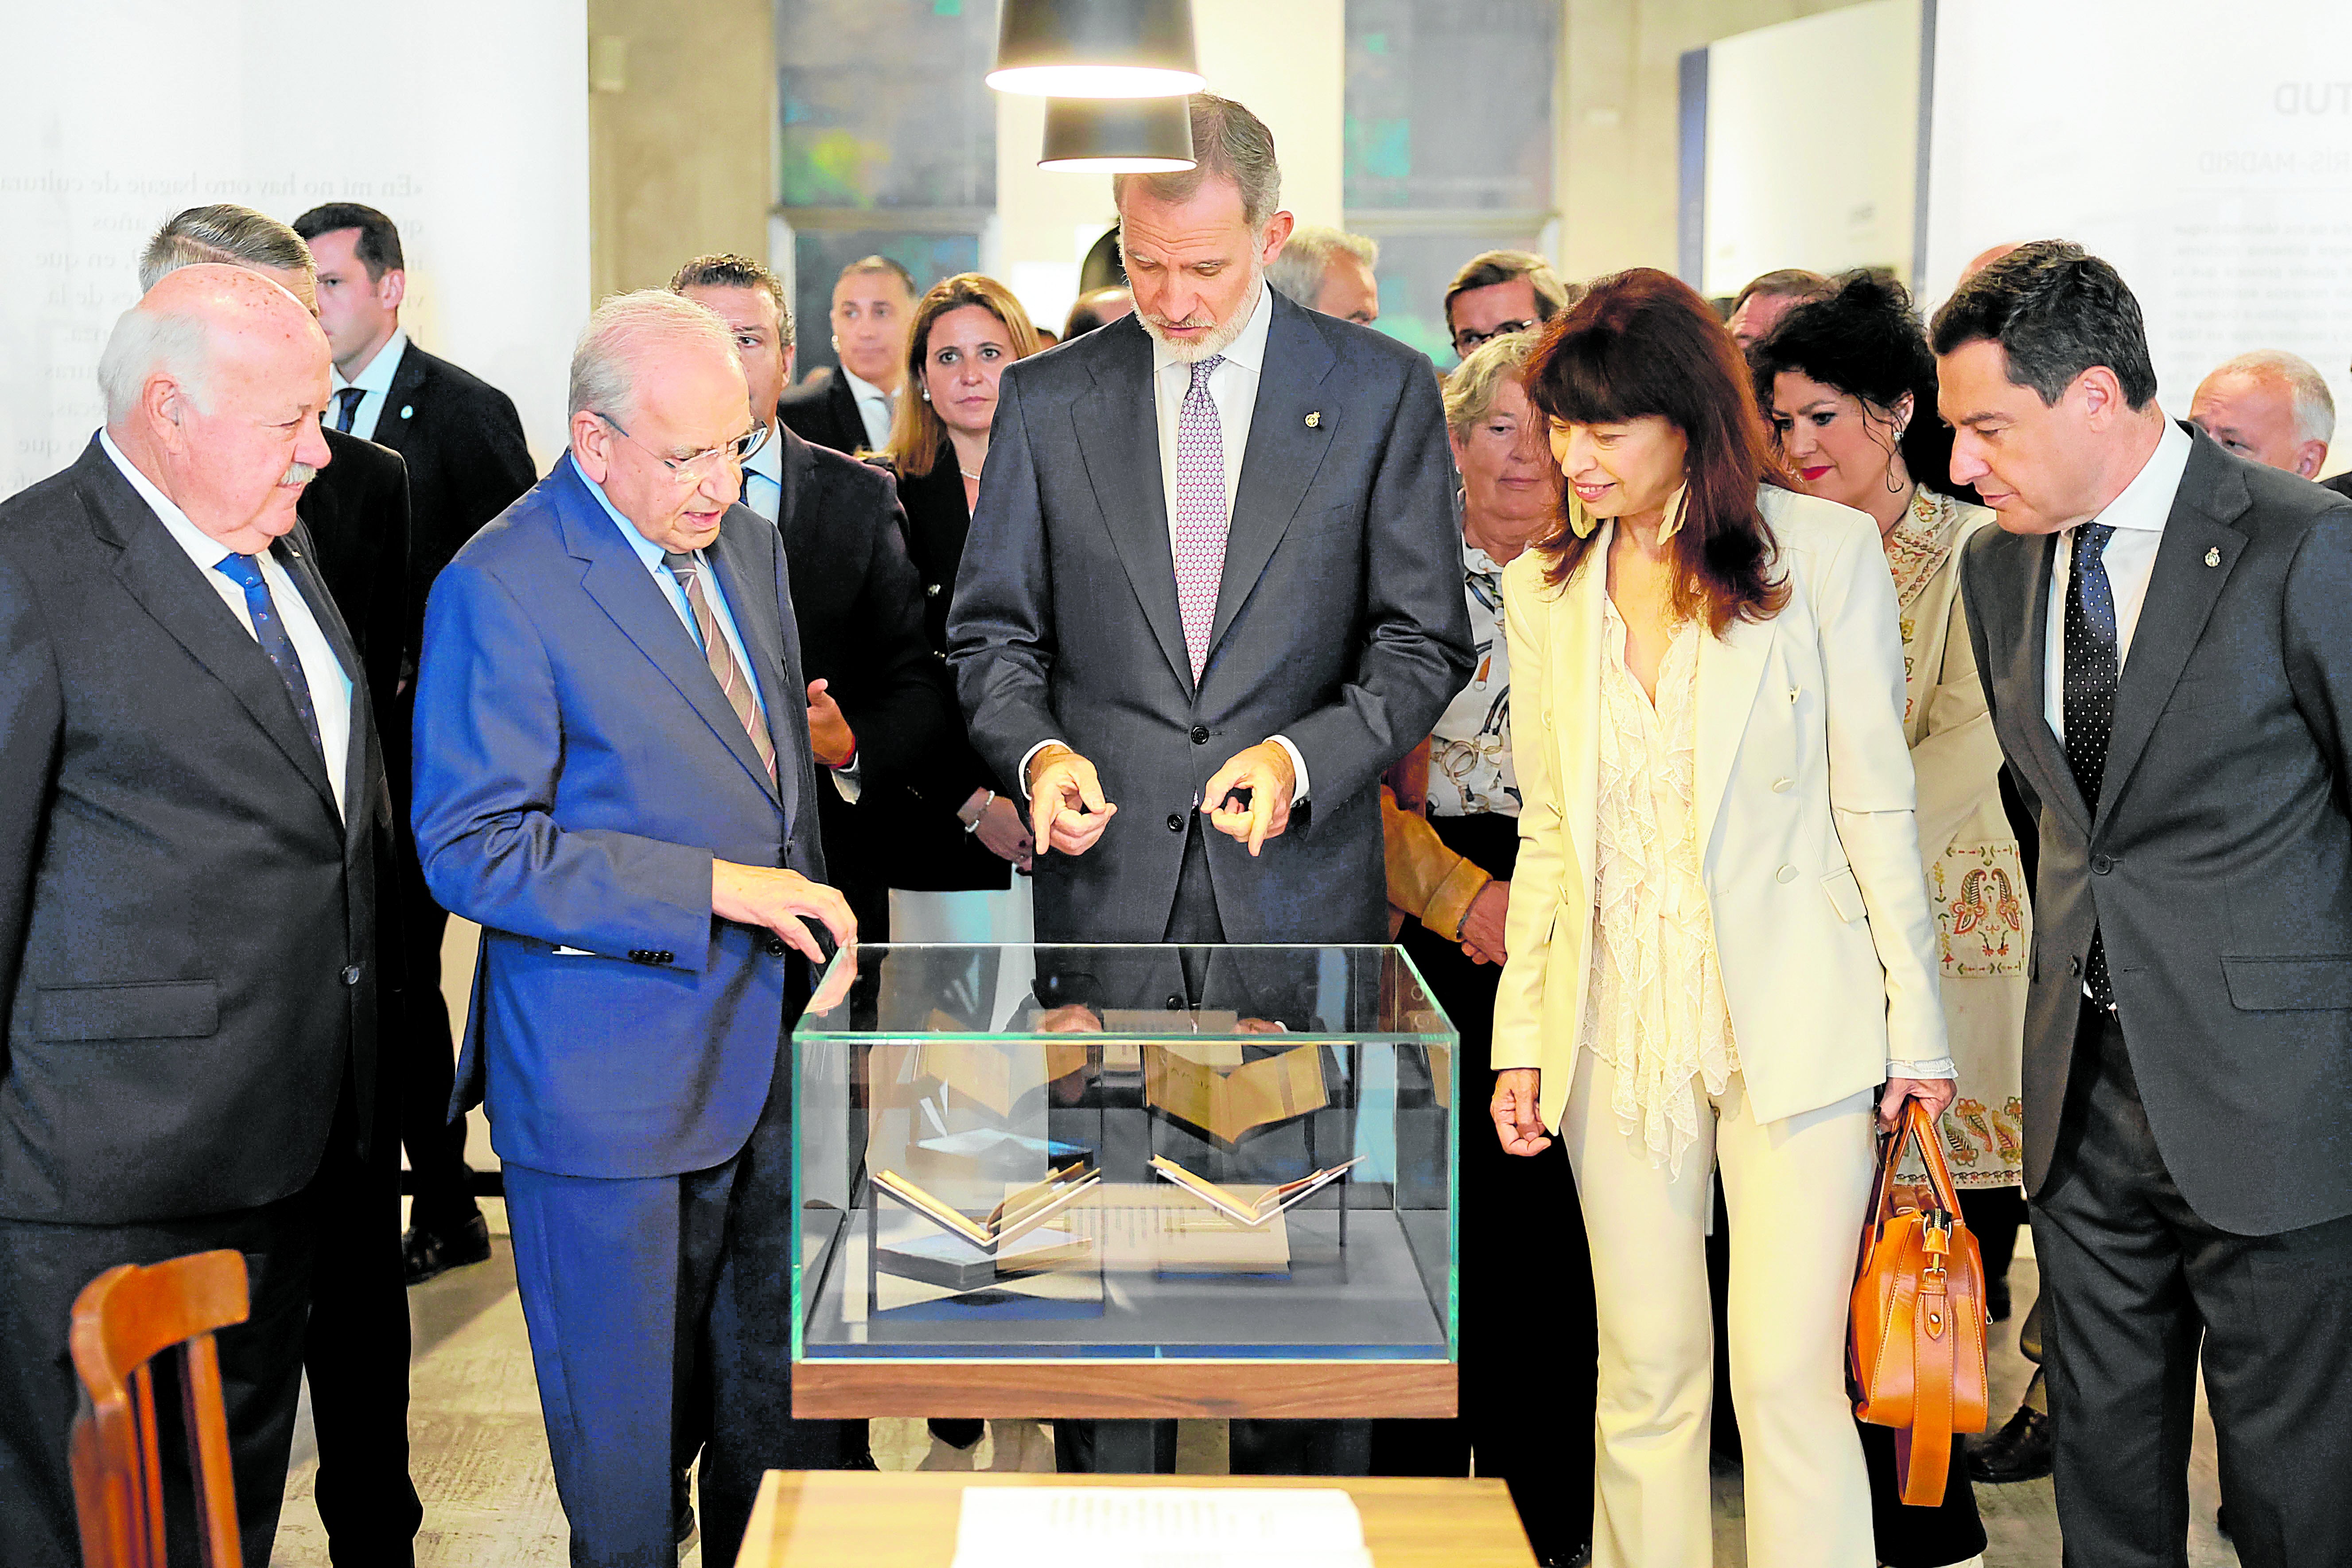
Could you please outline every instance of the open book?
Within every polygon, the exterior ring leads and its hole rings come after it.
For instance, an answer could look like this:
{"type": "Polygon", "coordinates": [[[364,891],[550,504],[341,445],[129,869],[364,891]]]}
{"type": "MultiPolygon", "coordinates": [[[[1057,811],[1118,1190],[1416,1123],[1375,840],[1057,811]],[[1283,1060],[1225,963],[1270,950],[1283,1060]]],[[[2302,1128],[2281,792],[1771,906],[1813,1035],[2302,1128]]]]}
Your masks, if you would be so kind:
{"type": "Polygon", "coordinates": [[[1154,1042],[1145,1050],[1144,1101],[1232,1145],[1255,1128],[1290,1120],[1325,1108],[1329,1102],[1319,1047],[1310,1043],[1244,1063],[1240,1045],[1212,1042],[1154,1042]]]}
{"type": "Polygon", "coordinates": [[[1162,1156],[1154,1156],[1149,1163],[1158,1173],[1244,1226],[1257,1227],[1341,1175],[1368,1156],[1360,1156],[1339,1165],[1319,1170],[1303,1178],[1267,1190],[1254,1200],[1245,1200],[1228,1188],[1203,1179],[1162,1156]]]}
{"type": "Polygon", "coordinates": [[[1011,1194],[984,1217],[977,1221],[949,1205],[908,1179],[887,1169],[875,1175],[875,1184],[909,1208],[990,1257],[996,1256],[999,1247],[1044,1224],[1101,1179],[1098,1168],[1076,1161],[1041,1182],[1011,1194]]]}

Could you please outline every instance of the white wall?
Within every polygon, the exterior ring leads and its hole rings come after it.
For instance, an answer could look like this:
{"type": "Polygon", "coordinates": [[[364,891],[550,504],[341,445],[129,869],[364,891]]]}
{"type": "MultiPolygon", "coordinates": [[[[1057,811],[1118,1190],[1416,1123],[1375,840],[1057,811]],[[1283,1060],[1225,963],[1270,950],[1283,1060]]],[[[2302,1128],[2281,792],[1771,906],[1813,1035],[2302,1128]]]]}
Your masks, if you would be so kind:
{"type": "Polygon", "coordinates": [[[2352,6],[2330,0],[2237,5],[2221,20],[2210,5],[2183,0],[1946,0],[1938,6],[1926,300],[1941,300],[1970,256],[1998,242],[2070,237],[2115,264],[2141,301],[2167,412],[2183,416],[2197,382],[2215,363],[2251,348],[2284,348],[2308,358],[2328,377],[2341,414],[2332,468],[2352,449],[2352,6]]]}
{"type": "Polygon", "coordinates": [[[542,466],[561,448],[565,365],[589,301],[584,0],[415,0],[393,8],[337,8],[282,0],[213,0],[176,6],[155,0],[85,0],[74,5],[11,5],[0,58],[0,496],[68,465],[103,419],[92,369],[111,322],[137,299],[136,258],[149,234],[177,209],[206,202],[237,201],[288,221],[321,200],[362,199],[388,212],[403,230],[412,302],[403,315],[416,338],[511,394],[542,466]]]}
{"type": "Polygon", "coordinates": [[[1872,1],[1717,40],[1708,48],[1704,293],[1727,296],[1764,271],[1799,266],[1829,275],[1860,266],[1889,266],[1906,279],[1912,270],[1920,35],[1920,0],[1872,1]]]}
{"type": "MultiPolygon", "coordinates": [[[[1200,59],[1209,90],[1242,102],[1265,121],[1275,140],[1283,175],[1283,204],[1304,223],[1337,225],[1341,221],[1344,60],[1343,0],[1192,0],[1200,59]]],[[[1040,323],[1058,329],[1076,291],[1077,268],[1088,245],[1116,219],[1107,176],[1039,171],[1035,165],[1042,142],[1045,100],[997,94],[998,228],[993,265],[1040,323]]]]}

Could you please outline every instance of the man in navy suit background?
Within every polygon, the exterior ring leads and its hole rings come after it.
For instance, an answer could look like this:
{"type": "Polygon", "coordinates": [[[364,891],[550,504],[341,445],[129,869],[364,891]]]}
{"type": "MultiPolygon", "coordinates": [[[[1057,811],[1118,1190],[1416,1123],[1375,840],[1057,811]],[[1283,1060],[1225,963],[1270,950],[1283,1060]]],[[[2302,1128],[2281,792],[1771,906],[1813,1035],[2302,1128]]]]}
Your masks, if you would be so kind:
{"type": "Polygon", "coordinates": [[[762,1469],[838,1468],[864,1458],[862,1425],[790,1420],[789,1057],[784,1039],[823,953],[806,921],[854,945],[856,922],[824,876],[804,690],[785,562],[775,529],[740,503],[740,463],[751,431],[745,379],[729,329],[707,309],[664,290],[610,299],[590,318],[571,368],[571,449],[545,479],[470,542],[437,581],[428,608],[416,712],[414,830],[434,897],[484,930],[454,1110],[485,1101],[505,1173],[518,1275],[574,1564],[667,1565],[690,1523],[672,1482],[700,1447],[705,1552],[731,1562],[762,1469]]]}

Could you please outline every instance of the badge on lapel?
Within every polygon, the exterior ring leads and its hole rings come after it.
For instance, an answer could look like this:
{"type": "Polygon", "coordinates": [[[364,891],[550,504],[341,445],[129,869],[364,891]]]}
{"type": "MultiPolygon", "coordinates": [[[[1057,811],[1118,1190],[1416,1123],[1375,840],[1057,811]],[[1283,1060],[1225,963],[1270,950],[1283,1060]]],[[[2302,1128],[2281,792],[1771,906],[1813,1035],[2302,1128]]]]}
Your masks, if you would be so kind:
{"type": "Polygon", "coordinates": [[[1322,416],[1319,411],[1311,411],[1305,416],[1304,424],[1309,428],[1319,428],[1322,420],[1322,416]]]}
{"type": "Polygon", "coordinates": [[[2221,562],[2221,554],[2217,547],[2210,547],[2203,558],[2204,563],[2208,568],[2218,567],[2221,562]]]}

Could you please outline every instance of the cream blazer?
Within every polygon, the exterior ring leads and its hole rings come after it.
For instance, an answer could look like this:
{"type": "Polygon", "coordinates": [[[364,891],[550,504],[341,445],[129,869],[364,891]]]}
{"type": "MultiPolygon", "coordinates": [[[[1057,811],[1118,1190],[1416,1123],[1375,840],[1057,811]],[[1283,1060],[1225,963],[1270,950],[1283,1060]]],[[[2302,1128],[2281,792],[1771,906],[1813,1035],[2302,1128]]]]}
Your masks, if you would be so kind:
{"type": "MultiPolygon", "coordinates": [[[[1862,511],[1768,486],[1759,492],[1790,593],[1784,609],[1767,622],[1737,621],[1702,644],[1697,675],[1695,793],[1717,953],[1748,1093],[1759,1120],[1778,1121],[1874,1088],[1904,1062],[1932,1062],[1948,1055],[1937,977],[1937,944],[1915,826],[1915,776],[1904,727],[1905,673],[1895,595],[1874,523],[1862,511]]],[[[1503,575],[1514,684],[1514,749],[1524,807],[1490,1063],[1496,1069],[1538,1068],[1542,1120],[1556,1130],[1567,1101],[1590,975],[1597,826],[1601,611],[1611,527],[1605,524],[1573,578],[1556,591],[1543,582],[1549,557],[1528,550],[1503,575]]]]}

